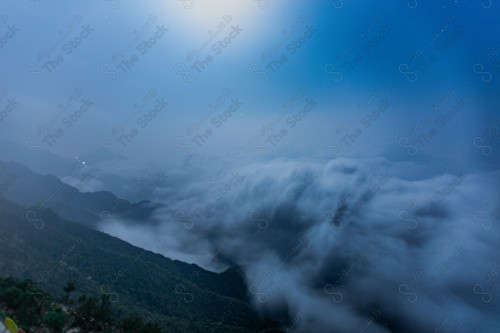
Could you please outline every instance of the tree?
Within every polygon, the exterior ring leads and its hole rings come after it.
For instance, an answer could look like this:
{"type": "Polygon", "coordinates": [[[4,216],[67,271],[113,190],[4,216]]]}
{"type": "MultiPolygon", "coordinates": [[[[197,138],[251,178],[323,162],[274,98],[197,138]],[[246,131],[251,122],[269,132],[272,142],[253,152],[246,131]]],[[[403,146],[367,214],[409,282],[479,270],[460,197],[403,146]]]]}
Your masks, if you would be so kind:
{"type": "Polygon", "coordinates": [[[143,326],[143,323],[141,318],[135,315],[133,315],[125,318],[122,323],[122,328],[125,333],[135,333],[139,331],[143,326]]]}
{"type": "Polygon", "coordinates": [[[100,302],[99,306],[95,309],[95,318],[101,322],[104,323],[111,322],[112,320],[112,310],[110,296],[108,295],[101,295],[100,302]]]}
{"type": "Polygon", "coordinates": [[[68,304],[70,295],[70,293],[74,292],[76,289],[74,282],[70,281],[66,283],[66,284],[63,288],[63,289],[66,293],[66,304],[68,304]]]}
{"type": "Polygon", "coordinates": [[[57,310],[52,310],[47,313],[44,317],[43,320],[47,325],[50,328],[56,332],[61,332],[68,320],[68,317],[59,309],[55,309],[57,310]]]}
{"type": "Polygon", "coordinates": [[[148,322],[141,328],[139,332],[142,333],[162,333],[161,326],[157,323],[148,322]]]}
{"type": "Polygon", "coordinates": [[[21,296],[23,292],[19,289],[15,287],[9,287],[4,290],[0,291],[0,302],[1,302],[5,303],[8,307],[13,309],[16,310],[21,306],[20,302],[21,296]]]}

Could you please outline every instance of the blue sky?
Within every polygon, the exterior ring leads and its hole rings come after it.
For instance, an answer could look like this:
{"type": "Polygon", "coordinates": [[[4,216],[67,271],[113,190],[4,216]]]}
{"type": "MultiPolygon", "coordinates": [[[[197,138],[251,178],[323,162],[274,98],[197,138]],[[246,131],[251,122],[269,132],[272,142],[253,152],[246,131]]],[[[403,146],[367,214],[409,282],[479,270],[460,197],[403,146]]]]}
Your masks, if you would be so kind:
{"type": "MultiPolygon", "coordinates": [[[[250,148],[248,142],[267,123],[280,118],[283,106],[304,90],[304,97],[299,103],[304,104],[306,99],[314,99],[317,104],[279,146],[280,152],[301,148],[302,154],[328,152],[323,143],[325,138],[334,136],[336,128],[350,122],[352,132],[374,108],[375,102],[357,115],[358,106],[375,94],[390,101],[390,106],[351,144],[344,143],[343,154],[357,156],[365,154],[392,155],[405,150],[397,143],[418,123],[437,121],[432,114],[433,106],[453,90],[454,99],[466,101],[462,109],[440,128],[430,145],[420,147],[427,154],[460,152],[475,155],[473,139],[495,119],[499,83],[498,56],[487,56],[498,47],[498,6],[474,1],[444,1],[412,3],[385,1],[372,4],[365,1],[259,2],[247,0],[233,3],[198,1],[190,9],[189,3],[152,1],[132,5],[122,1],[102,1],[97,4],[73,5],[41,1],[39,10],[33,1],[16,2],[2,1],[3,22],[0,32],[7,32],[12,25],[19,31],[2,46],[2,88],[20,103],[2,122],[1,138],[25,144],[26,139],[33,136],[39,124],[49,121],[58,114],[57,106],[69,98],[75,89],[94,103],[59,140],[46,147],[66,157],[102,149],[101,140],[109,135],[113,126],[130,118],[127,129],[131,131],[140,119],[134,108],[152,90],[157,92],[152,99],[163,98],[168,104],[129,145],[121,147],[124,155],[145,159],[159,153],[183,159],[174,141],[192,124],[210,115],[205,130],[213,117],[209,108],[227,88],[232,91],[223,107],[227,108],[231,99],[240,99],[241,105],[203,146],[194,147],[200,153],[226,153],[230,147],[242,151],[250,148]],[[188,52],[201,47],[199,59],[214,58],[205,68],[185,59],[188,52]],[[112,55],[121,49],[127,49],[122,59],[112,62],[112,55]],[[40,52],[52,48],[52,58],[37,59],[40,52]],[[62,56],[61,64],[46,65],[45,60],[54,60],[62,56]],[[225,26],[211,41],[210,37],[221,23],[225,26]],[[118,73],[117,82],[109,82],[108,74],[118,73]],[[214,43],[229,44],[216,53],[214,43]],[[44,74],[44,81],[35,81],[38,70],[44,74]],[[269,51],[272,57],[263,60],[262,55],[269,51]],[[155,149],[141,149],[146,145],[155,149]],[[420,50],[422,54],[413,60],[420,50]]],[[[302,105],[285,114],[284,121],[302,105]]],[[[144,106],[149,112],[153,105],[144,106]]]]}
{"type": "MultiPolygon", "coordinates": [[[[29,153],[32,169],[65,165],[48,152],[91,169],[92,178],[82,191],[109,190],[133,202],[142,189],[149,194],[148,199],[165,204],[154,215],[161,223],[153,226],[123,221],[113,235],[147,248],[149,236],[156,235],[168,250],[165,255],[219,271],[231,262],[244,266],[254,306],[277,321],[284,312],[290,319],[300,315],[297,332],[359,331],[368,322],[369,332],[419,331],[468,332],[467,323],[478,323],[481,332],[497,332],[498,282],[483,284],[493,301],[485,302],[473,288],[490,272],[498,270],[499,199],[500,125],[500,4],[496,1],[437,0],[379,1],[343,0],[206,0],[58,2],[52,0],[0,1],[0,146],[10,148],[4,159],[29,153]],[[378,235],[377,246],[363,261],[357,257],[373,242],[372,235],[378,235]],[[345,302],[332,301],[332,288],[341,288],[345,302]],[[255,288],[269,294],[269,302],[260,305],[255,288]],[[423,267],[430,270],[422,281],[415,278],[423,267]],[[375,320],[369,312],[373,307],[378,310],[375,320]],[[419,302],[406,297],[418,294],[419,302]]],[[[78,181],[56,171],[66,182],[78,181]]]]}

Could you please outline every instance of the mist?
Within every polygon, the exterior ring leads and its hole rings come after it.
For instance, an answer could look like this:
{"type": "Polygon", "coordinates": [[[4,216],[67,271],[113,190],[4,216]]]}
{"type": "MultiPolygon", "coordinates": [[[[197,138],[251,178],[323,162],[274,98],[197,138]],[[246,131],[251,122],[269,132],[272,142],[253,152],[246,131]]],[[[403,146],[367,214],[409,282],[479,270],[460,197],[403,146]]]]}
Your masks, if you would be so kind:
{"type": "MultiPolygon", "coordinates": [[[[262,318],[277,321],[291,332],[498,332],[500,177],[499,63],[500,5],[490,1],[405,1],[401,2],[244,0],[238,1],[102,1],[98,3],[63,4],[47,1],[1,2],[0,23],[1,74],[0,79],[0,162],[17,162],[42,175],[53,175],[84,193],[108,191],[105,197],[127,200],[131,207],[147,207],[153,216],[141,219],[139,214],[119,215],[115,205],[93,212],[98,230],[167,257],[197,265],[216,273],[237,266],[243,270],[251,303],[262,318]]],[[[0,180],[0,195],[5,194],[14,179],[6,171],[0,180]]]]}

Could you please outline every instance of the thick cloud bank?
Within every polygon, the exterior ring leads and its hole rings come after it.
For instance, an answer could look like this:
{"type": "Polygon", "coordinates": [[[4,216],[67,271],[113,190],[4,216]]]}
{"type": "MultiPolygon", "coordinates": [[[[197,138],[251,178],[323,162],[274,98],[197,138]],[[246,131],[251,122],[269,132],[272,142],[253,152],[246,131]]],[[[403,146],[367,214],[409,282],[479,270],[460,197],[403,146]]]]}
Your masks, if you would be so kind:
{"type": "Polygon", "coordinates": [[[207,267],[215,268],[238,263],[244,268],[252,301],[263,316],[280,320],[292,332],[441,332],[499,332],[500,262],[499,258],[500,200],[498,189],[499,172],[482,174],[464,173],[451,162],[430,177],[409,181],[391,175],[405,173],[397,165],[384,160],[357,161],[345,159],[324,162],[276,160],[237,167],[230,162],[219,162],[215,168],[179,171],[162,193],[167,208],[158,213],[162,223],[154,232],[160,241],[175,253],[182,254],[207,267]]]}

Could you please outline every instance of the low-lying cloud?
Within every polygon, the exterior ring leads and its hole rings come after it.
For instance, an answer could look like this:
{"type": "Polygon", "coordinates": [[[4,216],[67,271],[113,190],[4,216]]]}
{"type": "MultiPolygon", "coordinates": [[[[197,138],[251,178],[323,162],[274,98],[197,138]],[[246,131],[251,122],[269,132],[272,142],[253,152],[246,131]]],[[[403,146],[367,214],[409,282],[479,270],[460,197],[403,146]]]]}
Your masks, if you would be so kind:
{"type": "MultiPolygon", "coordinates": [[[[399,165],[383,159],[357,161],[348,159],[322,161],[277,159],[272,161],[251,163],[241,166],[232,161],[208,163],[196,170],[187,169],[176,171],[169,183],[157,192],[166,207],[157,212],[162,225],[149,229],[148,233],[157,235],[157,241],[168,249],[165,255],[192,261],[214,270],[237,264],[244,268],[252,302],[263,316],[279,320],[293,332],[467,332],[473,329],[482,332],[496,332],[499,327],[498,316],[500,284],[499,240],[500,200],[498,189],[499,172],[477,174],[461,172],[460,168],[451,164],[430,176],[408,181],[392,175],[399,165]]],[[[137,239],[138,229],[128,236],[125,228],[122,237],[137,239]]]]}

